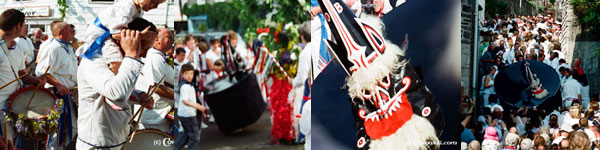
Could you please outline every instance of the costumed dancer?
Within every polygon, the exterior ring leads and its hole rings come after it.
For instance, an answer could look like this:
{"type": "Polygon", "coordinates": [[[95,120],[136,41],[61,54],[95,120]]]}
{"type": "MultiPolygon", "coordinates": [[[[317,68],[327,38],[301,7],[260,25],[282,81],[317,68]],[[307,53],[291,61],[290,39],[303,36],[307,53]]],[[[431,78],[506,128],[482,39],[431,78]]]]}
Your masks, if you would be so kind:
{"type": "Polygon", "coordinates": [[[66,23],[61,21],[56,23],[52,27],[52,34],[54,38],[46,44],[40,47],[40,53],[38,55],[38,64],[35,71],[38,75],[43,75],[48,66],[49,68],[47,74],[42,76],[49,82],[44,86],[55,91],[56,95],[64,101],[64,110],[59,121],[58,140],[58,146],[65,146],[73,140],[77,131],[76,117],[74,111],[74,106],[72,101],[70,88],[71,89],[77,86],[77,77],[78,61],[74,53],[74,50],[69,42],[74,38],[75,33],[71,27],[66,23]]]}
{"type": "MultiPolygon", "coordinates": [[[[326,41],[327,46],[343,67],[348,76],[346,85],[352,104],[352,108],[357,127],[356,147],[362,149],[438,149],[439,147],[437,135],[441,135],[445,122],[441,109],[423,82],[418,77],[415,71],[405,59],[402,49],[384,38],[381,34],[383,29],[383,22],[375,16],[366,15],[357,19],[352,12],[344,3],[337,0],[319,0],[319,4],[331,31],[332,39],[326,41]]],[[[405,51],[407,45],[407,37],[402,45],[405,51]]]]}
{"type": "MultiPolygon", "coordinates": [[[[173,36],[168,29],[160,28],[158,34],[158,35],[153,47],[149,49],[144,62],[145,64],[142,69],[142,73],[138,79],[136,86],[137,90],[148,92],[149,87],[155,84],[160,84],[155,92],[151,96],[156,100],[152,109],[145,109],[141,118],[142,125],[138,129],[151,128],[158,129],[164,132],[170,132],[170,122],[167,121],[166,117],[173,106],[174,102],[174,94],[172,89],[174,81],[174,69],[167,64],[165,54],[171,47],[173,43],[173,36]],[[165,76],[165,80],[162,84],[158,82],[165,76]]],[[[141,108],[135,104],[136,110],[141,108]]]]}
{"type": "Polygon", "coordinates": [[[146,93],[139,91],[134,91],[134,86],[144,64],[139,58],[146,55],[147,50],[151,47],[154,39],[149,41],[141,38],[141,31],[145,30],[152,34],[156,34],[156,29],[153,24],[141,18],[137,18],[128,25],[128,29],[120,32],[120,46],[124,56],[123,60],[116,74],[108,67],[109,61],[99,54],[92,55],[91,57],[82,59],[77,76],[79,88],[78,89],[79,95],[78,120],[78,139],[76,145],[76,149],[121,149],[122,145],[126,142],[130,129],[128,123],[132,116],[132,112],[129,105],[130,102],[137,102],[143,105],[147,108],[152,108],[154,103],[152,98],[147,98],[146,93]]]}
{"type": "Polygon", "coordinates": [[[8,145],[11,145],[14,137],[14,126],[6,123],[6,114],[10,108],[8,108],[8,101],[9,97],[25,84],[34,84],[38,86],[42,86],[45,84],[45,80],[29,75],[25,69],[24,56],[20,51],[16,50],[17,47],[14,39],[21,36],[23,28],[25,28],[25,15],[21,12],[15,9],[8,9],[0,14],[0,86],[0,108],[3,112],[0,115],[0,126],[2,126],[2,135],[8,138],[9,142],[8,145]]]}

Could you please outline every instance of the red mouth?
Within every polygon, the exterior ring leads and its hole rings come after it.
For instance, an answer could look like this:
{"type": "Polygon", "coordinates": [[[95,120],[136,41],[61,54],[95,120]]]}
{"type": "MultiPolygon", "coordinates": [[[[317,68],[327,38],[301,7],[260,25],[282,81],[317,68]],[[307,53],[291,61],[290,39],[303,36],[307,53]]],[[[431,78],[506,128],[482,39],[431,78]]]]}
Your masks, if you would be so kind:
{"type": "MultiPolygon", "coordinates": [[[[411,119],[413,114],[411,105],[408,101],[405,93],[410,85],[410,78],[404,77],[402,80],[402,82],[405,86],[389,100],[382,106],[379,107],[381,108],[366,115],[364,110],[359,110],[359,115],[363,116],[365,129],[367,134],[372,139],[377,139],[394,134],[397,130],[403,126],[407,121],[411,119]]],[[[382,95],[383,98],[388,95],[382,95]]]]}

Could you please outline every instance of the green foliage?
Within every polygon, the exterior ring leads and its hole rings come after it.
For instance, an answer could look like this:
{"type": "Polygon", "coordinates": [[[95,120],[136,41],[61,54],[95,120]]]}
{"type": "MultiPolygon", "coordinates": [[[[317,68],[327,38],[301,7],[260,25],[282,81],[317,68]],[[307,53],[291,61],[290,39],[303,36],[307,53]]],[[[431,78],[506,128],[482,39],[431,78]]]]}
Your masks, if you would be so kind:
{"type": "Polygon", "coordinates": [[[239,21],[237,18],[239,12],[232,4],[228,3],[220,2],[222,3],[215,3],[203,5],[190,5],[184,4],[182,11],[182,13],[187,15],[188,17],[200,15],[207,15],[209,24],[208,25],[212,28],[216,30],[220,30],[224,31],[229,30],[236,30],[239,26],[239,21]]]}
{"type": "Polygon", "coordinates": [[[64,20],[64,18],[66,14],[67,10],[70,7],[67,4],[67,0],[57,0],[57,2],[58,10],[61,16],[61,20],[64,20]]]}
{"type": "Polygon", "coordinates": [[[503,0],[487,0],[485,3],[485,10],[488,15],[488,16],[492,16],[496,14],[502,15],[505,14],[509,14],[508,4],[509,3],[503,0]]]}
{"type": "MultiPolygon", "coordinates": [[[[309,20],[310,1],[305,1],[302,5],[299,0],[234,0],[231,2],[224,2],[200,5],[184,5],[181,12],[187,16],[208,15],[208,26],[216,31],[225,31],[229,30],[240,31],[240,35],[244,36],[248,43],[257,36],[257,28],[269,28],[270,32],[265,36],[261,36],[261,40],[278,61],[283,54],[288,52],[298,58],[300,49],[296,44],[300,42],[300,35],[298,31],[298,25],[309,20]]],[[[297,59],[293,59],[290,63],[281,64],[289,75],[292,77],[295,75],[297,66],[297,59]]],[[[204,25],[200,25],[198,31],[209,31],[204,25]]],[[[274,69],[276,75],[281,77],[281,73],[276,69],[274,69]]]]}
{"type": "Polygon", "coordinates": [[[574,12],[578,19],[578,22],[582,25],[583,29],[587,30],[593,33],[593,35],[597,35],[600,34],[600,0],[571,0],[571,2],[574,12]]]}

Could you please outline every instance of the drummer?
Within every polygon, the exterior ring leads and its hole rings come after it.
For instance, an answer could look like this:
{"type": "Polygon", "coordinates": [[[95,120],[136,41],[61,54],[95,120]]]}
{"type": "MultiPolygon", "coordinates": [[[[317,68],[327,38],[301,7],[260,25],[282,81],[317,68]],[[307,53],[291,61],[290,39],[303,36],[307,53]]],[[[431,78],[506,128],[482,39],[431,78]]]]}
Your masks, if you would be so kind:
{"type": "Polygon", "coordinates": [[[154,43],[154,47],[149,50],[148,51],[145,61],[144,60],[145,65],[142,69],[142,73],[138,79],[136,85],[136,89],[148,92],[148,87],[158,83],[164,75],[165,77],[164,82],[158,86],[158,88],[152,96],[156,100],[153,108],[144,110],[141,120],[141,128],[151,128],[158,129],[164,132],[169,132],[170,124],[165,118],[173,106],[174,102],[174,93],[172,89],[174,82],[174,69],[167,64],[165,54],[169,49],[173,47],[173,36],[169,30],[164,28],[158,29],[158,35],[154,43]]]}
{"type": "Polygon", "coordinates": [[[47,70],[47,74],[43,76],[47,81],[45,87],[54,90],[59,98],[63,100],[65,105],[63,113],[61,115],[59,133],[59,145],[70,143],[73,139],[77,130],[75,113],[72,113],[73,109],[70,89],[74,88],[77,84],[77,74],[78,62],[73,49],[69,41],[73,39],[75,34],[73,29],[66,23],[61,21],[55,23],[51,28],[53,39],[47,43],[40,47],[40,54],[38,54],[38,64],[36,68],[36,74],[42,75],[47,70]],[[63,136],[66,132],[67,137],[63,136]]]}
{"type": "MultiPolygon", "coordinates": [[[[35,84],[40,86],[45,84],[45,80],[31,76],[32,75],[24,75],[27,73],[25,69],[24,57],[22,55],[24,53],[16,53],[16,44],[13,40],[18,37],[21,36],[23,28],[26,26],[25,21],[25,15],[21,12],[15,9],[8,9],[0,14],[0,85],[4,86],[0,90],[0,109],[6,112],[8,103],[7,101],[11,94],[15,93],[23,84],[35,84]],[[23,75],[25,76],[19,80],[14,80],[23,75]],[[16,55],[21,54],[21,56],[16,55]]],[[[4,113],[0,113],[0,125],[4,129],[5,118],[4,113]]],[[[8,128],[7,131],[9,137],[13,138],[13,132],[12,128],[8,128]]],[[[4,132],[3,135],[7,135],[4,132]]]]}
{"type": "Polygon", "coordinates": [[[140,59],[152,45],[154,41],[142,40],[140,32],[149,26],[151,32],[156,36],[156,29],[153,24],[141,18],[137,18],[128,24],[128,29],[121,31],[119,43],[120,51],[124,57],[117,73],[113,73],[108,66],[109,62],[103,58],[100,54],[96,54],[89,58],[82,59],[77,75],[79,96],[78,118],[77,122],[79,126],[76,147],[78,149],[120,149],[125,142],[130,130],[128,123],[132,116],[132,112],[129,108],[130,96],[134,97],[147,108],[152,108],[153,102],[152,98],[146,100],[146,94],[139,91],[134,91],[134,86],[144,64],[140,59]]]}

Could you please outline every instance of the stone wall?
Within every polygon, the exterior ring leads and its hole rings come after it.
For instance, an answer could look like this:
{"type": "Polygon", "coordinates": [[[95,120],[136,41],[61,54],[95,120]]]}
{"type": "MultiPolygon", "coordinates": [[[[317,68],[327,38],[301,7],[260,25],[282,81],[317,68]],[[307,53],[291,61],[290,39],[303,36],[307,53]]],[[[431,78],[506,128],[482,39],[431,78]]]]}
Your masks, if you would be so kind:
{"type": "Polygon", "coordinates": [[[600,48],[600,41],[593,42],[574,42],[575,51],[573,53],[573,59],[579,58],[583,61],[581,66],[584,70],[586,74],[588,79],[588,83],[590,84],[590,94],[592,95],[600,93],[600,56],[594,56],[593,53],[595,50],[600,48]]]}
{"type": "Polygon", "coordinates": [[[562,22],[562,28],[563,30],[559,36],[560,41],[562,50],[564,55],[567,62],[572,62],[573,54],[575,46],[575,42],[577,35],[581,34],[581,30],[580,26],[577,21],[577,18],[574,13],[569,0],[559,0],[555,3],[557,3],[557,8],[558,20],[562,22]]]}
{"type": "Polygon", "coordinates": [[[473,12],[472,4],[473,6],[473,0],[461,0],[462,7],[461,12],[461,85],[463,88],[463,96],[469,94],[471,90],[470,86],[471,84],[472,66],[472,62],[469,61],[472,59],[472,50],[471,50],[473,31],[472,33],[473,28],[472,21],[473,16],[472,10],[473,12]]]}
{"type": "Polygon", "coordinates": [[[590,86],[590,94],[592,95],[600,93],[600,56],[594,56],[593,54],[596,49],[600,48],[600,41],[592,41],[585,35],[590,34],[583,32],[580,26],[577,21],[577,18],[574,13],[569,0],[559,0],[556,2],[557,14],[557,19],[562,22],[563,30],[559,36],[560,41],[562,50],[564,54],[566,60],[568,64],[572,64],[575,58],[579,58],[582,59],[582,67],[587,75],[590,86]]]}

